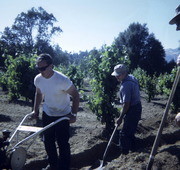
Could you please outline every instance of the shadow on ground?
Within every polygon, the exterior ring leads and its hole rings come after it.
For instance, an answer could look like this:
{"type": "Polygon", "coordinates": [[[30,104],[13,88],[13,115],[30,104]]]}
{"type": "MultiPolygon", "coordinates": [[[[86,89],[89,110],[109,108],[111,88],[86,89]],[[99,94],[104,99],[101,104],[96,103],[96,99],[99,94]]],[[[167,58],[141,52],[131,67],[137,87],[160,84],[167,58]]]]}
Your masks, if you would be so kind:
{"type": "Polygon", "coordinates": [[[9,122],[13,120],[9,117],[11,116],[7,116],[2,114],[0,116],[0,122],[9,122]]]}

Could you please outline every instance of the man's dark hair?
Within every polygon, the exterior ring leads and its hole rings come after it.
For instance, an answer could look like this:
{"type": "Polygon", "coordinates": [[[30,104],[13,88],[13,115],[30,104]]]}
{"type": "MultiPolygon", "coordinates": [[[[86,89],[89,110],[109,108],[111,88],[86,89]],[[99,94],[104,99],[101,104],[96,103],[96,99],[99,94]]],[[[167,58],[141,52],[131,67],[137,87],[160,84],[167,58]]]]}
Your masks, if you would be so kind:
{"type": "Polygon", "coordinates": [[[44,53],[42,54],[40,54],[38,59],[37,60],[38,63],[42,61],[47,61],[45,62],[49,65],[53,63],[52,57],[48,54],[44,53]]]}

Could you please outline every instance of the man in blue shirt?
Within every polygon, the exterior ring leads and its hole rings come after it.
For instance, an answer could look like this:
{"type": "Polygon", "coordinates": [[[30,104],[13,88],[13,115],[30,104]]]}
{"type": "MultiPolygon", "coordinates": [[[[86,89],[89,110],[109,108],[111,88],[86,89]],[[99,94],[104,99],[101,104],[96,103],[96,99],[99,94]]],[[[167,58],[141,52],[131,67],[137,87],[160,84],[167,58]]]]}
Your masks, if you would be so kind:
{"type": "Polygon", "coordinates": [[[140,97],[139,85],[137,79],[132,75],[128,75],[128,71],[126,66],[122,64],[119,64],[114,67],[114,71],[111,75],[116,77],[117,80],[121,83],[120,86],[120,92],[119,90],[120,98],[120,103],[123,105],[121,113],[118,119],[117,120],[117,124],[120,125],[124,119],[123,127],[120,133],[120,144],[121,150],[123,154],[128,154],[130,149],[131,150],[135,150],[135,134],[139,120],[141,119],[142,108],[141,104],[140,97]]]}

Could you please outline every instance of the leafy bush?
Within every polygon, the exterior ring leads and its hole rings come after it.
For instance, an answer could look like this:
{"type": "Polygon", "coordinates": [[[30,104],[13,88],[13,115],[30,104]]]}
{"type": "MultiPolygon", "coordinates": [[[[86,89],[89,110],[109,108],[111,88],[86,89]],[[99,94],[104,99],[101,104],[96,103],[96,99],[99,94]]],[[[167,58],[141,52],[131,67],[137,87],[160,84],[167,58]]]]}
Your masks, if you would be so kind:
{"type": "Polygon", "coordinates": [[[62,66],[60,66],[56,68],[55,69],[61,72],[70,78],[70,79],[77,88],[81,88],[83,85],[83,76],[84,78],[82,71],[81,71],[79,66],[74,65],[70,65],[67,67],[60,65],[62,66]]]}
{"type": "Polygon", "coordinates": [[[76,87],[81,88],[83,85],[83,76],[84,78],[82,71],[81,71],[79,66],[71,65],[70,65],[67,70],[67,76],[72,80],[76,87]]]}
{"type": "MultiPolygon", "coordinates": [[[[157,94],[169,96],[172,88],[173,82],[175,78],[177,72],[177,68],[175,67],[171,72],[169,75],[168,73],[160,74],[157,78],[154,74],[154,76],[149,76],[145,71],[140,68],[138,68],[133,71],[133,75],[138,79],[141,89],[142,90],[148,95],[147,99],[149,103],[157,94]]],[[[173,107],[172,107],[175,112],[177,112],[179,107],[180,107],[180,97],[179,99],[180,93],[180,83],[179,83],[176,89],[173,100],[173,107]]]]}
{"type": "Polygon", "coordinates": [[[147,101],[149,102],[154,98],[157,93],[156,87],[157,81],[156,77],[155,76],[155,75],[152,77],[148,75],[147,75],[146,71],[142,70],[144,69],[138,68],[133,71],[133,75],[138,79],[141,90],[142,90],[146,93],[148,97],[147,96],[147,101]]]}
{"type": "Polygon", "coordinates": [[[161,74],[157,79],[158,80],[157,83],[157,90],[160,95],[166,94],[164,95],[168,96],[170,93],[170,89],[172,86],[172,80],[170,79],[172,79],[170,75],[166,73],[165,74],[161,74]]]}
{"type": "MultiPolygon", "coordinates": [[[[174,69],[173,68],[170,74],[164,73],[166,74],[162,74],[158,77],[158,81],[157,86],[158,91],[161,95],[164,94],[167,96],[169,96],[173,85],[173,81],[174,82],[177,71],[177,70],[176,66],[174,69]]],[[[176,113],[177,113],[179,108],[180,108],[180,83],[178,83],[172,102],[173,106],[172,105],[172,110],[176,113]]]]}
{"type": "Polygon", "coordinates": [[[147,101],[149,102],[154,98],[157,93],[156,88],[157,80],[155,76],[155,75],[152,77],[148,75],[145,80],[145,89],[144,89],[146,94],[148,95],[147,101]]]}
{"type": "Polygon", "coordinates": [[[1,86],[3,91],[7,91],[7,83],[4,76],[5,72],[1,71],[0,72],[0,86],[1,86]]]}
{"type": "Polygon", "coordinates": [[[9,99],[12,100],[16,100],[21,96],[26,97],[24,98],[33,100],[34,96],[35,89],[33,81],[34,81],[34,78],[37,73],[38,72],[34,69],[35,67],[35,56],[31,58],[27,57],[22,55],[14,59],[13,60],[12,56],[8,56],[6,60],[5,61],[5,65],[7,69],[6,73],[2,76],[2,83],[8,90],[9,99]]]}
{"type": "Polygon", "coordinates": [[[110,132],[114,126],[114,118],[118,116],[119,113],[117,108],[114,105],[116,97],[117,86],[117,82],[116,80],[111,74],[115,65],[120,63],[124,63],[125,62],[125,58],[119,55],[119,53],[112,47],[108,47],[103,50],[98,52],[98,54],[89,56],[90,65],[89,70],[92,76],[92,78],[90,82],[92,89],[93,94],[89,98],[89,104],[90,108],[97,116],[98,120],[99,120],[106,125],[105,129],[110,132]]]}
{"type": "Polygon", "coordinates": [[[174,68],[174,70],[173,68],[170,74],[166,73],[162,74],[158,77],[157,89],[158,89],[159,94],[164,94],[168,96],[169,96],[173,83],[174,80],[176,75],[177,69],[178,68],[174,68]]]}
{"type": "Polygon", "coordinates": [[[137,78],[141,89],[145,88],[146,84],[145,86],[146,82],[147,75],[146,71],[145,71],[139,67],[135,69],[132,74],[137,78]]]}

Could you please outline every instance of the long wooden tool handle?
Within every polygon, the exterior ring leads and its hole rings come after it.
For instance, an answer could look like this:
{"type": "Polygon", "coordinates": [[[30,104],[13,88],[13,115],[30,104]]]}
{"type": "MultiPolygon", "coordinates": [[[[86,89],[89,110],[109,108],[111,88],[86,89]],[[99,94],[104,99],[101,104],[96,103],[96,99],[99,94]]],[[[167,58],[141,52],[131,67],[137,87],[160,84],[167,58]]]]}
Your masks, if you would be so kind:
{"type": "Polygon", "coordinates": [[[115,133],[118,127],[118,125],[116,125],[110,139],[108,143],[105,151],[103,155],[103,160],[104,160],[108,150],[109,146],[111,143],[115,133]]]}
{"type": "Polygon", "coordinates": [[[178,83],[180,78],[180,67],[179,65],[178,69],[174,82],[172,88],[168,101],[166,105],[166,106],[161,122],[158,132],[156,136],[155,142],[154,142],[152,150],[150,155],[148,164],[146,170],[151,170],[154,160],[155,155],[157,151],[157,149],[159,145],[159,143],[161,136],[165,121],[166,121],[170,106],[171,103],[176,89],[178,83]]]}

